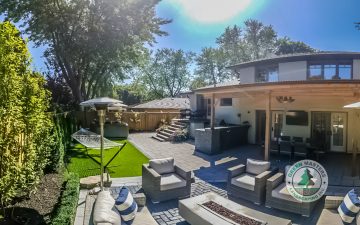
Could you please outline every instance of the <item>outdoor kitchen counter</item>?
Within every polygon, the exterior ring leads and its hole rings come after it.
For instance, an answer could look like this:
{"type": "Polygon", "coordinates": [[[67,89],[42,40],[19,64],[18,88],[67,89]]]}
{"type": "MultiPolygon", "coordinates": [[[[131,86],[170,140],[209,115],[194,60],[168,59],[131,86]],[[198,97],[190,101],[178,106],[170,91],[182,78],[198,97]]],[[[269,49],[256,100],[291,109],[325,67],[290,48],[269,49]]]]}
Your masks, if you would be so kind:
{"type": "Polygon", "coordinates": [[[217,154],[221,152],[238,146],[247,144],[248,134],[248,130],[251,125],[238,125],[234,126],[228,126],[216,127],[213,129],[210,128],[198,129],[195,130],[195,149],[198,151],[203,152],[207,154],[217,154]]]}

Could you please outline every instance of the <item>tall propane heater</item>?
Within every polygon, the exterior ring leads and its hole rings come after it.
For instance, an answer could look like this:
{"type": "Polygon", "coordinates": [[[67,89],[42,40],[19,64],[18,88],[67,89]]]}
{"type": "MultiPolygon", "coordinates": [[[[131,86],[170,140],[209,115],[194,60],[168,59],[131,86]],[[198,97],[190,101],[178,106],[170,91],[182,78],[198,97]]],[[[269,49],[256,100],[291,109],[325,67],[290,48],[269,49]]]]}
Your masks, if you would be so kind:
{"type": "Polygon", "coordinates": [[[103,161],[104,139],[104,128],[106,109],[107,111],[108,106],[118,103],[122,103],[122,101],[106,97],[100,97],[102,98],[97,98],[85,101],[79,104],[82,106],[86,106],[95,107],[96,110],[99,118],[100,134],[100,187],[102,191],[103,189],[104,184],[103,179],[104,168],[103,161]]]}

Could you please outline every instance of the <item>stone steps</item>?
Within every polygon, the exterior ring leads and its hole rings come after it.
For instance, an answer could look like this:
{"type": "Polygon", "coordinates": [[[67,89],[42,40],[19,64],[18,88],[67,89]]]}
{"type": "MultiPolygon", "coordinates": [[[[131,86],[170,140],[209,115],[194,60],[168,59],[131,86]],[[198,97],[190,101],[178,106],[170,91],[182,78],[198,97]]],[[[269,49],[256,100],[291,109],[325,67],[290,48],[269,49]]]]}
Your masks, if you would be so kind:
{"type": "Polygon", "coordinates": [[[151,137],[157,140],[162,142],[167,141],[169,141],[174,133],[178,130],[186,128],[188,120],[180,119],[173,119],[171,124],[165,129],[157,132],[157,134],[151,137]]]}

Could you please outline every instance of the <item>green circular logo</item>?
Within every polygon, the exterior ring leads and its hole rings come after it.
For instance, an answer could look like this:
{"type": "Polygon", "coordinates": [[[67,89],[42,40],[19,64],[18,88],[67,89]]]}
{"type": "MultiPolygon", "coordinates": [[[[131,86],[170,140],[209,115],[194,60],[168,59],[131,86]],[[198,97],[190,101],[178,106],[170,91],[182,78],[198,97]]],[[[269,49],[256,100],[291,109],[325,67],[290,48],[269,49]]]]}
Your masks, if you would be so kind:
{"type": "Polygon", "coordinates": [[[328,186],[328,176],[326,171],[322,165],[315,161],[311,160],[304,160],[297,162],[291,166],[286,175],[286,184],[289,194],[297,200],[303,202],[312,202],[317,200],[321,198],[325,193],[328,186]]]}

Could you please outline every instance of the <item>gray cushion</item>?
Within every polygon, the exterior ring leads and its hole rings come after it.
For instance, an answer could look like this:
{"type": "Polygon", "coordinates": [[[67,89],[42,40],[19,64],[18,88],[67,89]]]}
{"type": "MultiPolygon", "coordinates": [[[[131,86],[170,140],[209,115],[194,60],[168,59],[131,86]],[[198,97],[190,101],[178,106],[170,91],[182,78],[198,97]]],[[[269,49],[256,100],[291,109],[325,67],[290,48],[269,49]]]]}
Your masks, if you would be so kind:
{"type": "Polygon", "coordinates": [[[288,191],[286,186],[285,183],[282,183],[272,191],[271,195],[275,198],[280,199],[287,201],[295,202],[299,202],[299,201],[292,197],[288,191]]]}
{"type": "Polygon", "coordinates": [[[270,162],[258,160],[251,159],[247,159],[246,172],[249,173],[253,174],[258,175],[266,171],[270,168],[270,162]]]}
{"type": "Polygon", "coordinates": [[[167,174],[161,175],[160,186],[160,190],[168,190],[178,188],[187,186],[186,185],[186,181],[176,174],[174,173],[170,173],[172,174],[167,174]]]}
{"type": "Polygon", "coordinates": [[[317,225],[343,225],[341,218],[338,213],[337,210],[333,209],[323,209],[319,218],[316,224],[317,225]]]}
{"type": "Polygon", "coordinates": [[[291,165],[286,165],[285,168],[285,172],[284,177],[286,177],[288,172],[291,167],[291,165]]]}
{"type": "Polygon", "coordinates": [[[149,161],[149,166],[156,171],[160,175],[168,173],[172,173],[175,171],[174,168],[174,158],[170,157],[171,158],[155,159],[149,161]]]}
{"type": "Polygon", "coordinates": [[[253,191],[254,191],[255,187],[255,175],[249,174],[243,174],[238,176],[237,176],[231,179],[231,184],[235,185],[239,187],[253,191]]]}
{"type": "Polygon", "coordinates": [[[111,195],[109,191],[103,191],[98,194],[95,204],[93,212],[93,221],[94,225],[99,225],[110,224],[115,225],[121,224],[121,219],[119,214],[115,208],[114,207],[115,201],[111,195]]]}

